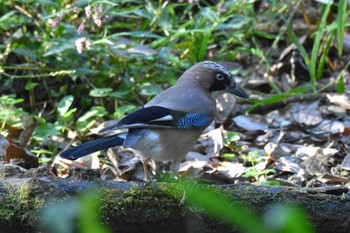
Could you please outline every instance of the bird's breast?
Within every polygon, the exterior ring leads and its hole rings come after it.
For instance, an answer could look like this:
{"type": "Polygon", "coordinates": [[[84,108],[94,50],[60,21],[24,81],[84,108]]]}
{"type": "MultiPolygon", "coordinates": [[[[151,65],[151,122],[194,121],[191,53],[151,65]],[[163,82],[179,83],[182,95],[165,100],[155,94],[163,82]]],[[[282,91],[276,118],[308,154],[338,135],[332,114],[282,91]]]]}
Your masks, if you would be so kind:
{"type": "Polygon", "coordinates": [[[165,162],[177,160],[182,160],[188,152],[193,147],[196,142],[202,131],[203,130],[190,130],[168,129],[137,129],[135,130],[130,130],[123,146],[123,147],[133,151],[134,154],[144,160],[152,159],[152,160],[165,162]]]}

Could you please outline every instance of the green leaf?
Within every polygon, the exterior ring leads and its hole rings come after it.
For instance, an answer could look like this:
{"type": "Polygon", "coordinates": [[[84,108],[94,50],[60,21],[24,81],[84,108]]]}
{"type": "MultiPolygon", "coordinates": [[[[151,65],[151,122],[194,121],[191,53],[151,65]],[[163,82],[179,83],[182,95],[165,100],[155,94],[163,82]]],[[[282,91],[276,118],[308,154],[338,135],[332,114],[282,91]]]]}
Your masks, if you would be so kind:
{"type": "Polygon", "coordinates": [[[55,136],[60,134],[60,127],[54,124],[50,123],[43,123],[45,124],[41,124],[35,128],[33,136],[34,139],[38,141],[43,141],[52,136],[55,136]]]}
{"type": "Polygon", "coordinates": [[[344,40],[345,26],[347,15],[347,11],[346,13],[347,7],[347,0],[339,0],[338,7],[338,16],[337,20],[338,26],[337,31],[338,45],[338,49],[339,57],[341,57],[342,56],[344,40]]]}
{"type": "Polygon", "coordinates": [[[306,86],[302,86],[294,88],[285,93],[274,95],[261,100],[249,100],[254,104],[249,108],[248,108],[247,112],[249,112],[251,111],[258,106],[263,105],[271,104],[281,102],[290,97],[292,97],[298,95],[298,96],[307,91],[312,90],[312,86],[310,85],[304,85],[306,86]]]}
{"type": "Polygon", "coordinates": [[[20,49],[15,49],[13,52],[28,58],[35,62],[37,62],[37,58],[36,51],[30,50],[31,49],[18,48],[20,49]]]}
{"type": "Polygon", "coordinates": [[[197,51],[197,60],[199,61],[203,60],[206,54],[211,35],[211,30],[208,30],[208,31],[204,33],[201,35],[200,36],[201,39],[199,40],[202,41],[198,44],[200,45],[197,51]]]}
{"type": "Polygon", "coordinates": [[[13,16],[17,14],[17,11],[13,10],[11,11],[9,11],[5,14],[0,17],[0,23],[4,22],[5,21],[13,16]]]}
{"type": "Polygon", "coordinates": [[[154,85],[148,82],[141,84],[141,90],[140,94],[142,95],[151,96],[159,94],[162,90],[159,86],[154,85]]]}
{"type": "Polygon", "coordinates": [[[75,39],[69,39],[71,40],[56,41],[53,43],[52,44],[51,49],[50,49],[45,53],[41,56],[45,57],[58,54],[63,52],[67,50],[75,49],[75,39]]]}
{"type": "MultiPolygon", "coordinates": [[[[39,159],[39,163],[42,164],[48,163],[49,162],[53,160],[53,157],[48,158],[44,157],[40,157],[39,159]]],[[[38,151],[32,150],[33,151],[30,151],[38,156],[40,156],[42,154],[50,154],[50,153],[47,152],[50,152],[46,150],[38,151]]],[[[51,151],[51,154],[51,155],[53,154],[51,151]]]]}
{"type": "Polygon", "coordinates": [[[218,18],[218,16],[215,11],[213,11],[210,7],[206,7],[204,8],[200,11],[200,15],[204,17],[204,18],[208,20],[212,23],[216,22],[216,21],[218,18]]]}
{"type": "Polygon", "coordinates": [[[337,87],[337,92],[340,93],[344,94],[345,92],[345,90],[344,77],[342,73],[338,78],[337,87]]]}
{"type": "Polygon", "coordinates": [[[38,121],[39,124],[46,124],[46,120],[42,117],[38,116],[34,116],[34,119],[38,121]]]}
{"type": "Polygon", "coordinates": [[[65,113],[63,117],[65,118],[63,119],[69,119],[67,118],[71,117],[72,114],[78,110],[75,108],[74,108],[70,110],[65,113]]]}
{"type": "Polygon", "coordinates": [[[107,38],[122,36],[131,36],[139,38],[162,38],[162,37],[156,34],[152,33],[148,31],[129,31],[131,32],[125,31],[127,32],[121,32],[113,34],[107,38]]]}
{"type": "Polygon", "coordinates": [[[84,115],[79,118],[78,117],[77,123],[81,123],[84,122],[90,118],[96,115],[98,112],[97,110],[91,110],[87,112],[84,114],[84,115]]]}
{"type": "Polygon", "coordinates": [[[108,114],[104,107],[100,106],[95,106],[88,111],[82,116],[77,120],[77,130],[82,132],[86,131],[95,124],[96,120],[97,119],[102,117],[108,114]]]}
{"type": "Polygon", "coordinates": [[[273,40],[277,39],[277,36],[274,34],[262,31],[255,29],[254,31],[254,35],[256,35],[256,36],[271,40],[273,40]]]}
{"type": "Polygon", "coordinates": [[[308,54],[303,46],[300,42],[298,38],[297,37],[294,32],[291,24],[289,24],[287,30],[288,35],[291,39],[293,43],[299,51],[302,56],[304,60],[306,65],[309,66],[310,64],[310,58],[308,54]]]}
{"type": "MultiPolygon", "coordinates": [[[[13,10],[13,11],[6,12],[0,19],[0,29],[4,30],[5,31],[15,30],[18,28],[16,27],[20,27],[24,24],[28,23],[28,18],[23,15],[19,15],[17,10],[13,10]]],[[[1,12],[4,13],[4,12],[5,11],[1,12]]]]}
{"type": "Polygon", "coordinates": [[[326,24],[326,21],[332,5],[332,1],[329,1],[329,2],[326,6],[322,14],[322,17],[320,23],[316,32],[316,37],[315,37],[313,46],[312,50],[310,66],[309,65],[311,80],[312,86],[315,93],[317,92],[316,88],[317,76],[316,71],[318,59],[318,55],[320,47],[321,40],[323,35],[326,24]]]}
{"type": "Polygon", "coordinates": [[[236,155],[232,153],[226,153],[222,154],[219,156],[225,159],[232,159],[236,157],[236,155]]]}
{"type": "Polygon", "coordinates": [[[323,75],[324,67],[325,66],[327,57],[335,35],[335,31],[329,35],[328,41],[324,48],[323,49],[323,53],[322,51],[321,58],[319,59],[318,66],[316,76],[318,78],[319,78],[323,75]]]}
{"type": "Polygon", "coordinates": [[[58,104],[57,109],[58,113],[61,117],[65,117],[64,116],[72,104],[74,100],[74,97],[72,95],[68,95],[68,96],[63,97],[59,103],[58,104]]]}
{"type": "Polygon", "coordinates": [[[137,109],[138,108],[134,105],[131,105],[125,104],[117,108],[116,109],[116,110],[114,114],[114,118],[116,119],[120,119],[124,117],[127,113],[128,114],[137,109]]]}
{"type": "Polygon", "coordinates": [[[130,92],[129,90],[118,90],[120,91],[115,91],[110,93],[109,96],[109,97],[117,99],[121,99],[126,97],[130,92]]]}
{"type": "Polygon", "coordinates": [[[96,97],[106,97],[114,90],[111,88],[94,88],[96,89],[92,89],[89,94],[91,95],[89,96],[96,97]]]}
{"type": "Polygon", "coordinates": [[[15,98],[17,97],[13,94],[9,94],[11,95],[4,95],[0,96],[0,106],[3,105],[8,106],[12,106],[16,104],[21,103],[25,100],[21,98],[15,98]]]}
{"type": "MultiPolygon", "coordinates": [[[[245,27],[248,27],[248,25],[251,21],[251,19],[244,15],[238,14],[234,16],[233,16],[226,25],[221,25],[217,28],[220,29],[224,29],[239,30],[245,27]],[[228,28],[225,28],[226,27],[228,28]]],[[[267,34],[273,37],[277,37],[275,35],[269,34],[266,32],[256,30],[256,31],[253,32],[256,33],[260,35],[263,34],[267,34]]]]}
{"type": "Polygon", "coordinates": [[[74,75],[81,76],[85,75],[89,75],[98,73],[98,71],[96,70],[84,68],[78,68],[80,69],[76,69],[74,75]]]}
{"type": "Polygon", "coordinates": [[[242,176],[246,178],[253,177],[255,177],[259,175],[259,170],[255,167],[247,167],[245,170],[243,175],[242,176]]]}
{"type": "Polygon", "coordinates": [[[30,82],[26,83],[25,88],[25,90],[30,91],[34,91],[32,90],[36,89],[34,88],[40,84],[34,82],[28,81],[30,82]]]}
{"type": "Polygon", "coordinates": [[[237,132],[227,131],[225,140],[225,144],[227,145],[231,143],[232,142],[240,140],[240,137],[238,133],[237,132]]]}
{"type": "Polygon", "coordinates": [[[92,118],[93,119],[88,119],[87,121],[77,122],[77,131],[81,132],[85,132],[88,131],[89,128],[93,127],[93,126],[96,122],[96,120],[92,118]]]}
{"type": "MultiPolygon", "coordinates": [[[[38,156],[41,156],[39,155],[43,154],[53,155],[53,152],[48,150],[42,149],[34,150],[34,149],[30,151],[38,156]]],[[[49,161],[53,159],[52,158],[46,158],[48,162],[49,161]]],[[[39,158],[39,161],[42,162],[44,161],[40,161],[40,159],[39,158]]]]}
{"type": "Polygon", "coordinates": [[[266,98],[262,100],[251,100],[251,102],[255,103],[249,108],[248,108],[247,112],[249,112],[253,110],[255,108],[260,105],[269,104],[277,103],[282,101],[291,96],[287,94],[282,94],[280,95],[276,95],[266,98]]]}

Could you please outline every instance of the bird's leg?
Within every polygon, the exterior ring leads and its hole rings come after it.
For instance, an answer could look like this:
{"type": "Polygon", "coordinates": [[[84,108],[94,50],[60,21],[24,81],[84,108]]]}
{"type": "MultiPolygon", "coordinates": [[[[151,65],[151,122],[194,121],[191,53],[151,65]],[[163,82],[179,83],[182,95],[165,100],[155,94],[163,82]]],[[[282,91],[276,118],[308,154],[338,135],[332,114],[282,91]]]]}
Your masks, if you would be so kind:
{"type": "Polygon", "coordinates": [[[182,160],[182,158],[178,158],[176,159],[175,159],[172,163],[170,167],[170,171],[172,175],[176,178],[178,178],[179,174],[179,170],[180,164],[182,160]]]}
{"type": "Polygon", "coordinates": [[[182,199],[180,201],[179,205],[184,205],[187,198],[186,193],[186,189],[183,193],[182,199]]]}
{"type": "Polygon", "coordinates": [[[145,176],[145,181],[147,182],[151,181],[151,180],[148,168],[146,161],[141,162],[143,163],[143,167],[145,176]]]}

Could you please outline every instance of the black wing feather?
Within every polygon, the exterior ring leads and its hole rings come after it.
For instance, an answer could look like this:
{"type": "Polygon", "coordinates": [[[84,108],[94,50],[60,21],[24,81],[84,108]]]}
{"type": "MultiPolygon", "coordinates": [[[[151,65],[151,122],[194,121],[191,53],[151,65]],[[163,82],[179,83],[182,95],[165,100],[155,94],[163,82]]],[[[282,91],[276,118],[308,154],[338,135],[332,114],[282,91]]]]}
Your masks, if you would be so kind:
{"type": "Polygon", "coordinates": [[[152,121],[166,116],[170,114],[171,114],[169,109],[163,107],[157,106],[150,106],[152,107],[142,108],[128,115],[121,120],[119,122],[120,125],[128,125],[140,123],[148,123],[152,121]]]}
{"type": "Polygon", "coordinates": [[[99,132],[104,132],[108,130],[115,129],[130,125],[137,124],[159,125],[173,127],[177,125],[172,124],[172,120],[166,121],[156,121],[156,120],[166,116],[171,115],[172,111],[166,108],[158,106],[152,106],[150,107],[142,108],[126,116],[115,124],[112,125],[104,128],[99,132]]]}
{"type": "Polygon", "coordinates": [[[122,128],[146,128],[163,127],[167,128],[190,129],[197,128],[205,126],[212,120],[211,118],[202,113],[190,113],[179,111],[177,111],[162,107],[158,106],[152,106],[150,107],[142,108],[126,116],[117,123],[107,127],[103,128],[100,132],[104,132],[108,130],[122,128]]]}
{"type": "Polygon", "coordinates": [[[74,160],[92,153],[101,150],[108,149],[108,148],[122,145],[124,143],[124,139],[121,138],[116,135],[106,137],[93,140],[82,144],[75,147],[72,147],[60,153],[60,156],[64,158],[74,160]]]}

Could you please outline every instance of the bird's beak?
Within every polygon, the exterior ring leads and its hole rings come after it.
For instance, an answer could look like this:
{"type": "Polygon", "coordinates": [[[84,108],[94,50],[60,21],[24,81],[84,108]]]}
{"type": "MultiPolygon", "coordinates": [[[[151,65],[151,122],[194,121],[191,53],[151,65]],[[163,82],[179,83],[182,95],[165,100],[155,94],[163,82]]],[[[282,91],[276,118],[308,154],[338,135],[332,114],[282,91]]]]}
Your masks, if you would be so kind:
{"type": "Polygon", "coordinates": [[[231,93],[239,97],[243,98],[247,98],[249,97],[247,93],[234,81],[232,81],[232,85],[228,86],[227,86],[226,90],[230,93],[231,93]]]}

